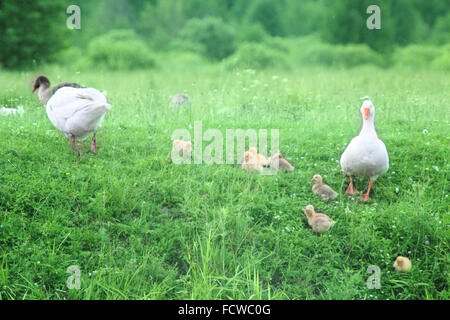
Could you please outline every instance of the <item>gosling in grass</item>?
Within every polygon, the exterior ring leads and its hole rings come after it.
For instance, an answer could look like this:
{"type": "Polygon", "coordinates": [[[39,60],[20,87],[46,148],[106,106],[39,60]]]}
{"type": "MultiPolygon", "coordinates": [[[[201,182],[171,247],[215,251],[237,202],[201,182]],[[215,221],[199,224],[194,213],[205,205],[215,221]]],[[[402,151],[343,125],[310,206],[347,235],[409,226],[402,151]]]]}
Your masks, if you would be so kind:
{"type": "Polygon", "coordinates": [[[317,174],[315,175],[314,175],[311,181],[315,182],[315,183],[312,188],[313,193],[319,196],[324,200],[335,200],[338,194],[332,188],[325,184],[323,184],[321,175],[317,174]]]}
{"type": "Polygon", "coordinates": [[[269,163],[270,167],[276,170],[281,170],[289,172],[292,172],[295,168],[283,157],[281,153],[277,153],[271,157],[269,161],[269,163]]]}
{"type": "Polygon", "coordinates": [[[172,97],[171,103],[172,107],[176,108],[180,107],[185,104],[189,104],[190,103],[190,99],[188,95],[183,93],[184,94],[177,94],[172,97]]]}
{"type": "Polygon", "coordinates": [[[411,268],[411,262],[407,257],[399,256],[398,256],[395,261],[393,265],[397,272],[409,272],[411,268]]]}
{"type": "Polygon", "coordinates": [[[257,153],[257,149],[255,147],[251,147],[249,150],[244,153],[244,161],[242,164],[242,169],[246,171],[252,172],[255,171],[261,171],[264,167],[269,165],[269,161],[266,157],[262,155],[257,153]]]}
{"type": "Polygon", "coordinates": [[[183,154],[183,158],[184,157],[190,158],[191,156],[192,149],[192,145],[190,141],[176,140],[173,141],[172,153],[177,153],[179,154],[182,150],[183,154]]]}
{"type": "Polygon", "coordinates": [[[322,213],[316,213],[313,206],[311,205],[307,205],[303,210],[308,219],[308,224],[312,227],[313,231],[317,232],[318,233],[324,233],[328,231],[334,224],[334,221],[333,221],[326,215],[322,213]]]}

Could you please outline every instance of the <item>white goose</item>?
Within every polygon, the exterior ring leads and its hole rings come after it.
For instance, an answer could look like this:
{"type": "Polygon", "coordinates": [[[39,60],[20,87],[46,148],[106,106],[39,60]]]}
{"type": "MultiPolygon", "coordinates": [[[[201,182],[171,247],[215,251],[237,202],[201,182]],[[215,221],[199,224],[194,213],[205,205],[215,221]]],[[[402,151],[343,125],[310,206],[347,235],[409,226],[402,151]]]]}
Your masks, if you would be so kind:
{"type": "Polygon", "coordinates": [[[343,172],[350,176],[350,182],[345,194],[354,194],[357,192],[353,184],[353,175],[369,177],[368,191],[361,197],[361,201],[369,201],[369,193],[373,183],[379,176],[387,171],[389,167],[389,160],[387,151],[385,145],[377,136],[374,125],[375,109],[371,101],[367,100],[362,103],[361,110],[363,121],[363,125],[359,135],[354,137],[343,153],[340,160],[341,167],[343,172]]]}
{"type": "Polygon", "coordinates": [[[91,147],[91,152],[96,153],[96,132],[106,113],[111,107],[108,103],[105,96],[97,90],[93,88],[86,88],[74,83],[62,83],[50,88],[50,82],[47,77],[41,75],[36,78],[32,87],[32,92],[39,88],[38,94],[40,100],[46,107],[46,111],[50,120],[56,128],[62,132],[71,140],[74,150],[79,153],[79,151],[76,145],[76,141],[84,140],[91,132],[94,132],[91,147]]]}

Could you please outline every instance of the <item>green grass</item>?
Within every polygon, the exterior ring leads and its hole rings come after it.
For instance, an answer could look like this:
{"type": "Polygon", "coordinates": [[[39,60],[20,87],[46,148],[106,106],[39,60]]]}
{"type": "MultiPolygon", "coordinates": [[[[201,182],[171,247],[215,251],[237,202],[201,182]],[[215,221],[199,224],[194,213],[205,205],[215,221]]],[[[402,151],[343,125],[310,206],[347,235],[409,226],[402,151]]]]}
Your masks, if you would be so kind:
{"type": "MultiPolygon", "coordinates": [[[[98,134],[98,155],[89,154],[89,140],[80,144],[81,157],[72,152],[70,143],[52,126],[38,100],[29,90],[34,73],[0,72],[0,105],[8,107],[24,106],[25,114],[21,117],[0,117],[0,299],[448,299],[449,200],[448,196],[449,106],[449,73],[435,71],[387,70],[365,67],[350,70],[300,69],[292,71],[228,72],[216,67],[198,68],[193,65],[189,71],[160,69],[146,72],[73,72],[59,68],[40,69],[54,82],[73,81],[107,91],[112,108],[98,134]],[[246,173],[237,165],[173,165],[170,160],[171,134],[177,128],[188,128],[197,120],[202,121],[204,132],[207,128],[228,129],[247,128],[280,130],[280,149],[296,168],[294,172],[268,176],[246,173]],[[376,181],[368,205],[344,195],[347,179],[340,171],[338,160],[348,142],[360,129],[360,99],[369,95],[376,107],[376,126],[379,137],[385,142],[390,156],[390,170],[376,181]],[[310,230],[302,209],[312,203],[318,211],[328,214],[337,223],[328,234],[319,237],[310,230]],[[340,193],[337,201],[325,203],[311,193],[311,180],[317,172],[340,193]],[[170,96],[185,91],[191,96],[192,105],[176,113],[169,108],[170,96]],[[381,290],[366,288],[367,269],[371,264],[381,267],[381,290]],[[80,265],[82,282],[80,290],[66,288],[69,265],[80,265]],[[392,265],[397,255],[409,256],[414,266],[409,274],[396,274],[392,265]]],[[[366,188],[367,181],[357,179],[356,188],[361,191],[366,188]]]]}

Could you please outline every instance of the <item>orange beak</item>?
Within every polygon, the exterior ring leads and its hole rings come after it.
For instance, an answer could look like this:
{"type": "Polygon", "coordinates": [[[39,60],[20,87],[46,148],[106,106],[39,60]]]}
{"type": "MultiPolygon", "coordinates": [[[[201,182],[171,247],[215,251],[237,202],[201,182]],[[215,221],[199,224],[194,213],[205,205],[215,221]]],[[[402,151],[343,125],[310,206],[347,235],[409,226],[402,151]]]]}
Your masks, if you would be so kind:
{"type": "Polygon", "coordinates": [[[34,93],[36,89],[33,85],[32,89],[32,93],[34,93]]]}
{"type": "Polygon", "coordinates": [[[370,114],[370,109],[368,108],[364,108],[364,112],[363,116],[364,114],[364,119],[368,120],[367,119],[369,118],[370,114]]]}

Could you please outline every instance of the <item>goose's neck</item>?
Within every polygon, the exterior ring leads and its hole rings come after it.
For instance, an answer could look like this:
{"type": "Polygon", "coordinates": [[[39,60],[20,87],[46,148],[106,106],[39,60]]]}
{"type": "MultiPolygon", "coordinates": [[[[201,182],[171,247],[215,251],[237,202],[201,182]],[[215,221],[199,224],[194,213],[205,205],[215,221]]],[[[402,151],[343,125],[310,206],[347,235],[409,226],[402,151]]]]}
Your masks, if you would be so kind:
{"type": "Polygon", "coordinates": [[[49,93],[48,86],[44,84],[43,84],[39,87],[38,96],[40,101],[45,104],[48,100],[49,99],[48,95],[49,93]]]}
{"type": "Polygon", "coordinates": [[[363,119],[363,125],[361,130],[360,135],[369,136],[373,136],[377,137],[377,136],[374,125],[374,119],[372,118],[368,118],[370,119],[363,119]]]}

